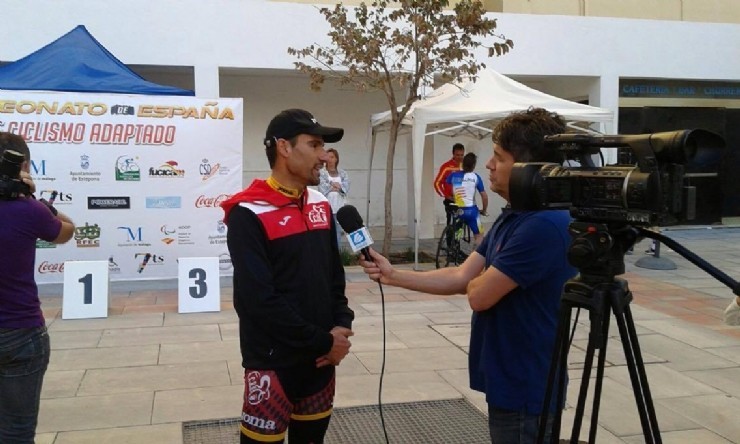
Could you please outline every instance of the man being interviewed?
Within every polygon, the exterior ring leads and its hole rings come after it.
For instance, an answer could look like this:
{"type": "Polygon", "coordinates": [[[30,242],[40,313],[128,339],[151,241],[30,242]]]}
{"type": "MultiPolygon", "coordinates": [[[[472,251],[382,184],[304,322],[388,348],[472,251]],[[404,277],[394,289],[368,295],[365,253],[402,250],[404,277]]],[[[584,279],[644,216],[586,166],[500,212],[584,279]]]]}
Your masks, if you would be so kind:
{"type": "Polygon", "coordinates": [[[266,180],[257,180],[222,204],[228,229],[227,243],[234,268],[234,305],[239,318],[240,342],[245,382],[240,443],[283,442],[288,431],[291,444],[323,442],[332,411],[335,382],[335,368],[349,352],[353,315],[345,295],[345,276],[335,239],[337,231],[328,200],[320,193],[307,187],[319,184],[319,171],[326,161],[327,153],[323,144],[337,142],[343,137],[344,129],[321,126],[307,110],[289,109],[276,115],[269,124],[264,141],[272,175],[266,180]]]}

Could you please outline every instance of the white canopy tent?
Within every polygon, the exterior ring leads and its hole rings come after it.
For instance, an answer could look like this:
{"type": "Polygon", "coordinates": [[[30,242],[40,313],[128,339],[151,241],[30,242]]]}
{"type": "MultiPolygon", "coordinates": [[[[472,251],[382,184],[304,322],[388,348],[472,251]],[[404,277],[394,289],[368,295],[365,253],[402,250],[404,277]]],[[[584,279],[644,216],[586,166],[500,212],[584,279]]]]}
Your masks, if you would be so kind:
{"type": "MultiPolygon", "coordinates": [[[[414,221],[418,226],[421,216],[422,171],[425,137],[437,134],[456,136],[464,135],[481,138],[492,132],[494,122],[507,116],[513,112],[526,110],[531,107],[540,107],[557,113],[571,124],[578,122],[599,123],[609,122],[614,119],[611,110],[576,103],[540,92],[491,70],[480,71],[476,82],[468,81],[458,84],[446,84],[436,89],[425,98],[414,103],[402,123],[411,129],[412,147],[414,202],[414,221]]],[[[391,118],[390,111],[371,115],[371,136],[370,163],[371,168],[377,132],[388,128],[391,118]]],[[[415,264],[418,261],[419,228],[415,225],[415,264]]],[[[370,173],[368,179],[368,197],[370,194],[370,173]]],[[[369,214],[369,198],[367,211],[369,214]]]]}

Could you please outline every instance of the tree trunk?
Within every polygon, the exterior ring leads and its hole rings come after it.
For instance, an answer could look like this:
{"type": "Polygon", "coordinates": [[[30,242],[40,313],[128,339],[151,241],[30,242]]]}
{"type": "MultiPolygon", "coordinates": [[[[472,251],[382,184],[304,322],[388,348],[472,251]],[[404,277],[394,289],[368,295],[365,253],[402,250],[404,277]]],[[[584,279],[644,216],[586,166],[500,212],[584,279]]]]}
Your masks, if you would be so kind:
{"type": "Polygon", "coordinates": [[[384,204],[385,208],[384,215],[384,236],[382,252],[383,256],[387,257],[389,256],[392,240],[393,225],[392,210],[392,195],[394,172],[394,158],[399,129],[401,122],[399,118],[399,122],[392,121],[389,134],[389,140],[386,164],[386,183],[384,197],[384,204]]]}

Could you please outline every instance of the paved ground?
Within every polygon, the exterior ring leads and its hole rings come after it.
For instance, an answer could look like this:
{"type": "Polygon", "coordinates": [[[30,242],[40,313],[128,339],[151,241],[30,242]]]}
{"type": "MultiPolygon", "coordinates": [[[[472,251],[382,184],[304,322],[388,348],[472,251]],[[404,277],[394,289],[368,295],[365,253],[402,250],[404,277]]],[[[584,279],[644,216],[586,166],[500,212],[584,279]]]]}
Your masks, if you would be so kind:
{"type": "MultiPolygon", "coordinates": [[[[42,300],[49,327],[53,351],[43,390],[37,442],[46,444],[151,443],[182,443],[182,421],[233,417],[239,414],[243,385],[238,346],[237,318],[231,306],[232,293],[227,284],[222,289],[222,311],[217,313],[177,314],[177,294],[170,281],[158,284],[114,283],[112,305],[107,319],[61,320],[59,287],[44,286],[42,300]]],[[[664,443],[740,443],[740,328],[722,324],[722,313],[732,297],[730,291],[697,267],[664,248],[661,255],[674,261],[678,268],[671,271],[646,270],[633,265],[649,244],[644,240],[627,259],[627,278],[635,297],[632,308],[664,443]]],[[[389,287],[384,289],[387,324],[387,356],[383,400],[387,403],[464,397],[485,411],[483,396],[467,389],[467,358],[470,311],[464,296],[441,297],[389,287]]],[[[382,353],[382,308],[377,284],[368,281],[358,268],[347,269],[347,293],[357,317],[352,352],[339,368],[337,407],[376,404],[382,353]]],[[[644,443],[618,334],[614,328],[608,350],[598,434],[598,443],[644,443]]],[[[674,230],[666,233],[736,279],[740,277],[740,228],[674,230]]],[[[575,402],[585,349],[588,326],[580,322],[569,357],[571,383],[568,399],[575,402]]],[[[573,408],[565,412],[564,429],[572,419],[573,408]]],[[[408,241],[393,242],[405,250],[408,241]]]]}

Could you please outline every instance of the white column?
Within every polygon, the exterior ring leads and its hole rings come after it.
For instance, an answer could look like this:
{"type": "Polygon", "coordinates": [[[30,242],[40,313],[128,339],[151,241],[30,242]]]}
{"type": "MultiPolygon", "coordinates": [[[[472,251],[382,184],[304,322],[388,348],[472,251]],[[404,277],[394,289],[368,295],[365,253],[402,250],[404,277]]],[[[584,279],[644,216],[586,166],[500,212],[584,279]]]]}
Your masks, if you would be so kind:
{"type": "Polygon", "coordinates": [[[605,123],[604,134],[617,134],[618,128],[619,98],[619,76],[616,74],[605,74],[600,77],[600,79],[589,92],[589,104],[612,110],[613,114],[613,120],[611,124],[605,123]]]}
{"type": "Polygon", "coordinates": [[[201,98],[215,98],[220,97],[219,74],[219,67],[214,65],[196,65],[194,68],[194,74],[195,96],[201,98]]]}

